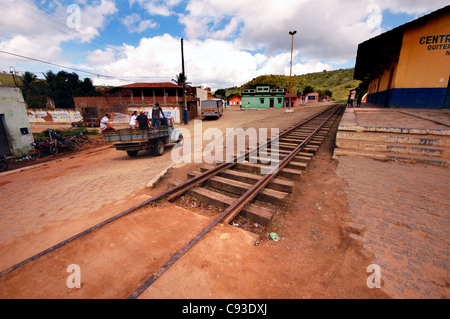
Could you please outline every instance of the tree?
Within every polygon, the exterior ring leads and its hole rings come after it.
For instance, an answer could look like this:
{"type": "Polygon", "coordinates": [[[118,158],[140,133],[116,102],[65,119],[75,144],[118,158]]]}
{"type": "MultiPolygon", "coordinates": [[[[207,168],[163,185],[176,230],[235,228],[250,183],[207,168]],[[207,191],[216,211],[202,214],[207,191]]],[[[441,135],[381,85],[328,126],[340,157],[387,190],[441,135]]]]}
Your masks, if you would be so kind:
{"type": "Polygon", "coordinates": [[[331,90],[327,89],[326,88],[323,92],[324,95],[327,96],[332,97],[332,93],[333,94],[331,90]]]}
{"type": "Polygon", "coordinates": [[[186,85],[191,84],[192,84],[191,82],[187,82],[187,78],[186,74],[184,77],[184,81],[183,80],[183,75],[184,74],[180,73],[176,76],[176,79],[172,79],[172,83],[173,82],[178,85],[181,86],[183,86],[183,83],[185,81],[186,81],[185,83],[186,85]]]}
{"type": "Polygon", "coordinates": [[[29,108],[46,108],[46,93],[47,89],[45,83],[37,78],[37,77],[33,72],[26,71],[23,75],[21,79],[21,87],[25,102],[29,108]]]}
{"type": "Polygon", "coordinates": [[[44,76],[48,85],[48,96],[53,99],[57,108],[75,108],[73,97],[82,96],[96,96],[101,95],[95,89],[91,79],[87,78],[81,81],[76,73],[68,73],[64,71],[61,71],[56,74],[49,70],[44,76]]]}
{"type": "Polygon", "coordinates": [[[22,81],[25,87],[27,88],[31,88],[32,84],[37,78],[37,77],[34,73],[27,71],[23,74],[22,81]]]}
{"type": "Polygon", "coordinates": [[[217,97],[226,98],[226,90],[224,89],[219,89],[215,91],[214,96],[217,97]]]}
{"type": "Polygon", "coordinates": [[[314,87],[313,87],[309,85],[305,85],[307,86],[304,86],[303,91],[303,95],[306,95],[315,91],[314,87]]]}

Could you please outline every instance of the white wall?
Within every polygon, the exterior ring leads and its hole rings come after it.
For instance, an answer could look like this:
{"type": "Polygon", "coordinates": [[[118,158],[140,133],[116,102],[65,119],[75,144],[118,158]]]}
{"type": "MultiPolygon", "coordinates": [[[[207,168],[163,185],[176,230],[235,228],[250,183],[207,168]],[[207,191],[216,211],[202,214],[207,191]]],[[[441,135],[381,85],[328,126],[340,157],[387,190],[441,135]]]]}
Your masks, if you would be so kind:
{"type": "Polygon", "coordinates": [[[79,111],[62,109],[51,110],[39,109],[28,109],[28,118],[31,123],[50,123],[52,122],[57,123],[66,124],[82,120],[82,116],[79,111]]]}
{"type": "Polygon", "coordinates": [[[4,115],[1,116],[8,140],[10,152],[14,155],[19,157],[26,156],[28,152],[31,148],[30,144],[34,141],[29,120],[28,119],[27,112],[23,96],[21,91],[19,88],[7,87],[0,87],[0,114],[4,115]],[[27,131],[22,133],[21,129],[27,131]]]}

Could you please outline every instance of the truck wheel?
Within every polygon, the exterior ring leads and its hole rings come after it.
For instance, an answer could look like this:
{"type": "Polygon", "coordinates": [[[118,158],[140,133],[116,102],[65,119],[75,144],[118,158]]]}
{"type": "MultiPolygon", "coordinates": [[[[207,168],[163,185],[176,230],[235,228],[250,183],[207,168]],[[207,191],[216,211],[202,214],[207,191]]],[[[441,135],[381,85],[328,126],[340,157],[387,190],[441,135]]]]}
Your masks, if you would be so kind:
{"type": "Polygon", "coordinates": [[[177,146],[183,146],[184,145],[184,141],[183,136],[180,136],[178,141],[177,142],[177,146]]]}
{"type": "Polygon", "coordinates": [[[160,140],[159,140],[154,143],[154,154],[157,156],[162,156],[164,153],[164,143],[160,140]]]}
{"type": "Polygon", "coordinates": [[[131,157],[135,157],[137,156],[139,151],[137,150],[133,150],[135,151],[127,151],[127,154],[131,157]]]}

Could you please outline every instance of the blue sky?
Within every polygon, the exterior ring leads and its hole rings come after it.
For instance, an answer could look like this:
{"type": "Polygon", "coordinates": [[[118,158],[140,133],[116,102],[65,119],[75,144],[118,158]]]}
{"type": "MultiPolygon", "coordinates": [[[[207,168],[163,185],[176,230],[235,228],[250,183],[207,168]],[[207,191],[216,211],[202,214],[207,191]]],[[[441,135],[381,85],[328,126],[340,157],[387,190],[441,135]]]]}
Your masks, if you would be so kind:
{"type": "Polygon", "coordinates": [[[184,39],[185,64],[188,80],[194,85],[209,87],[213,89],[240,86],[258,75],[269,74],[289,74],[291,37],[287,32],[297,30],[294,40],[293,75],[350,67],[354,66],[358,44],[368,39],[447,5],[448,0],[357,0],[184,0],[116,0],[0,0],[0,9],[3,14],[0,23],[0,59],[0,70],[8,72],[12,66],[17,72],[30,71],[41,77],[43,72],[64,70],[77,73],[82,77],[90,77],[97,85],[121,85],[137,82],[170,82],[181,70],[181,38],[184,39]]]}

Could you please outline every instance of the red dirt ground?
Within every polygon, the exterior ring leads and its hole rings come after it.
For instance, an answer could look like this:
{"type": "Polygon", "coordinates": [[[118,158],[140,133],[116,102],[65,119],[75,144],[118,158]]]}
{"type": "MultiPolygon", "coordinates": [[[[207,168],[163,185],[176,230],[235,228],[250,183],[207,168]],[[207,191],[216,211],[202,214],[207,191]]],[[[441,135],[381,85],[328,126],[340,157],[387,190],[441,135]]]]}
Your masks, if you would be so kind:
{"type": "MultiPolygon", "coordinates": [[[[357,241],[351,240],[345,223],[351,221],[344,190],[345,184],[336,174],[337,163],[331,159],[335,136],[329,136],[313,160],[283,207],[279,207],[273,225],[267,229],[241,219],[236,220],[243,228],[230,225],[219,225],[208,234],[147,290],[140,298],[218,298],[298,299],[307,298],[390,298],[380,289],[369,289],[365,283],[369,275],[366,270],[371,263],[371,257],[366,255],[357,241]],[[276,232],[282,240],[275,242],[267,235],[271,232],[276,232]],[[251,227],[254,233],[245,230],[251,227]]],[[[55,298],[60,299],[97,298],[125,298],[166,262],[217,215],[217,211],[191,206],[193,202],[187,199],[183,202],[170,203],[162,202],[139,210],[10,273],[0,277],[0,298],[55,298]],[[81,268],[81,289],[70,289],[65,285],[69,274],[66,270],[69,264],[78,264],[81,268]]],[[[199,164],[190,164],[177,168],[172,168],[154,190],[136,190],[135,197],[149,197],[167,188],[171,179],[185,180],[187,172],[198,168],[199,164]]],[[[259,123],[259,127],[266,125],[285,128],[297,119],[288,120],[280,115],[259,123]]],[[[81,230],[94,221],[104,220],[102,215],[93,215],[91,219],[75,220],[74,227],[81,230]]],[[[84,158],[83,167],[98,164],[96,155],[84,158]]],[[[122,202],[113,207],[117,212],[131,207],[128,202],[122,202]]],[[[7,251],[13,252],[16,246],[10,245],[7,251]]],[[[223,121],[224,127],[233,123],[223,121]]],[[[22,241],[17,247],[25,249],[22,241]]],[[[45,237],[47,233],[43,232],[37,235],[45,237]]],[[[35,253],[21,251],[25,255],[35,253]]]]}

